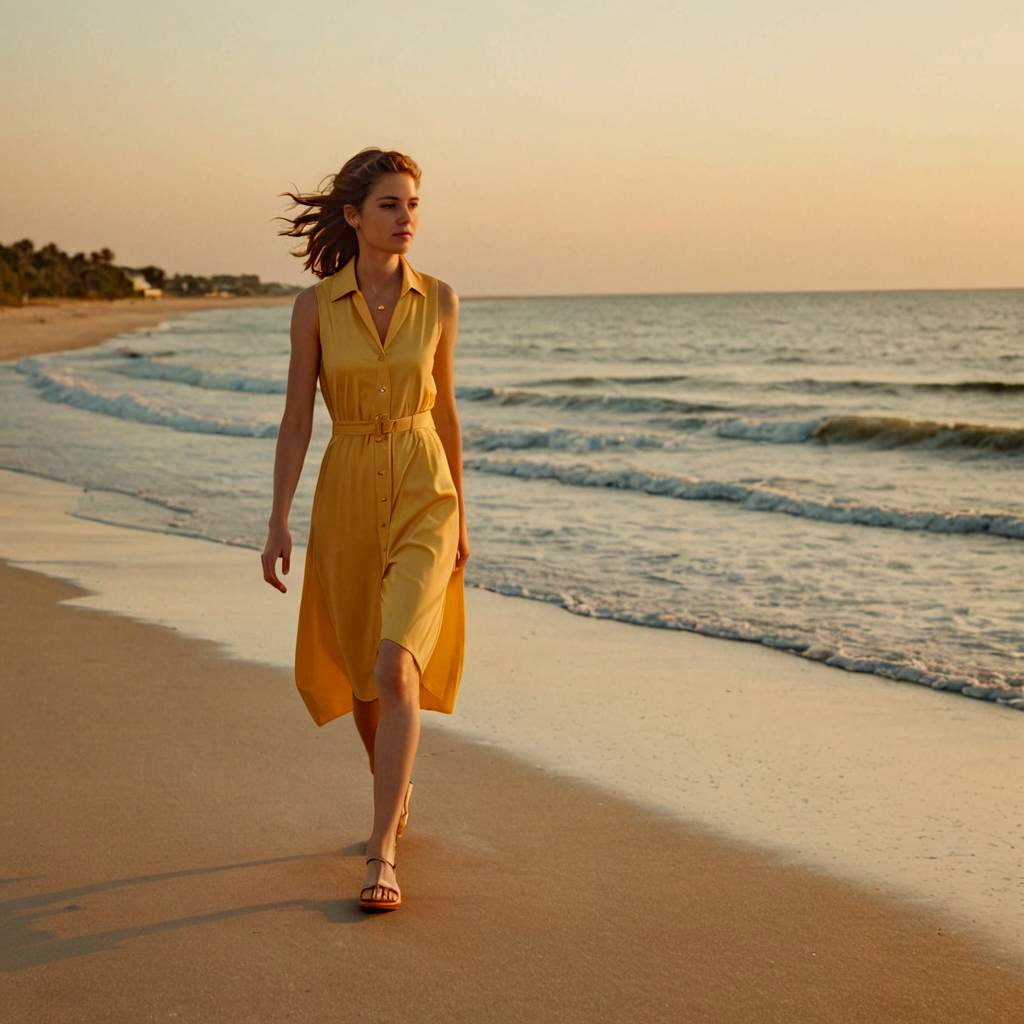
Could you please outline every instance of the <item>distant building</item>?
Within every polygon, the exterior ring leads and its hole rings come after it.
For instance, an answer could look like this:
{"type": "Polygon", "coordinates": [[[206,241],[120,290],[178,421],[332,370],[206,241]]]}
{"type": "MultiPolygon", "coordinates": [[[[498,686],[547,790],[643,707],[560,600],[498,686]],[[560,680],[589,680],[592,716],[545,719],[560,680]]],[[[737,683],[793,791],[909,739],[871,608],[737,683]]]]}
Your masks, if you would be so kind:
{"type": "Polygon", "coordinates": [[[142,274],[136,273],[129,274],[135,295],[140,295],[145,298],[158,298],[162,297],[163,293],[162,289],[151,287],[146,279],[142,274]]]}

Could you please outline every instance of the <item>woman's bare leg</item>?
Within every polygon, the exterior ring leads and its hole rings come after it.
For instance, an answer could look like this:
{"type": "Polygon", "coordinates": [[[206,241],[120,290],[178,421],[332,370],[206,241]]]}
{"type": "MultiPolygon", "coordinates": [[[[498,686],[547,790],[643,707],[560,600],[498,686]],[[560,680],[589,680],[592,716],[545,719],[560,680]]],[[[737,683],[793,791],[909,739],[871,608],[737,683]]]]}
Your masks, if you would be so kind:
{"type": "Polygon", "coordinates": [[[376,733],[378,726],[380,714],[380,703],[378,698],[371,701],[362,701],[357,698],[353,697],[353,715],[356,727],[368,755],[371,774],[374,770],[374,749],[376,733]]]}
{"type": "MultiPolygon", "coordinates": [[[[378,691],[379,715],[373,750],[374,825],[367,847],[366,856],[379,857],[391,862],[395,861],[397,827],[414,762],[420,736],[419,671],[410,652],[392,640],[382,639],[374,672],[378,691]]],[[[377,887],[380,882],[398,889],[394,869],[374,859],[368,864],[364,887],[373,887],[367,896],[377,899],[393,898],[387,891],[377,887]]]]}
{"type": "MultiPolygon", "coordinates": [[[[367,752],[370,770],[372,775],[374,768],[374,752],[376,733],[379,723],[380,711],[379,698],[371,701],[362,701],[357,698],[353,697],[353,718],[360,737],[367,752]]],[[[409,796],[407,788],[404,800],[407,801],[409,796]]],[[[406,805],[403,801],[403,814],[406,810],[406,805]]]]}

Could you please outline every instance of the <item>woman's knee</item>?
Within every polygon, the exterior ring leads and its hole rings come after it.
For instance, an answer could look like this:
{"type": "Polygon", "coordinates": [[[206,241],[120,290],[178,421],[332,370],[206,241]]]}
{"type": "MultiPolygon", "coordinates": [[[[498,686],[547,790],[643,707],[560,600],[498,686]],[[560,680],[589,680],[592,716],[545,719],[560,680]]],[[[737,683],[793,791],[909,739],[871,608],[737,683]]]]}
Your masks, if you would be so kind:
{"type": "Polygon", "coordinates": [[[418,696],[420,672],[410,651],[395,641],[385,638],[380,642],[375,670],[375,676],[379,697],[385,701],[415,703],[418,696]]]}

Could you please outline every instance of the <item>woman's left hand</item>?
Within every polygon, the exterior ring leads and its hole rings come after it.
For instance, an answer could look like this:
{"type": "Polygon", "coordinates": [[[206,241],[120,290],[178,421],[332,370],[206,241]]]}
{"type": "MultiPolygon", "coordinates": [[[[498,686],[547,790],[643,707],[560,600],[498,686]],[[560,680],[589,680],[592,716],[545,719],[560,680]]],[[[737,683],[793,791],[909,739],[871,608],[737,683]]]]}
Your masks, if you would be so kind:
{"type": "Polygon", "coordinates": [[[464,569],[466,562],[470,556],[470,546],[467,532],[463,531],[460,535],[457,552],[455,570],[464,569]]]}

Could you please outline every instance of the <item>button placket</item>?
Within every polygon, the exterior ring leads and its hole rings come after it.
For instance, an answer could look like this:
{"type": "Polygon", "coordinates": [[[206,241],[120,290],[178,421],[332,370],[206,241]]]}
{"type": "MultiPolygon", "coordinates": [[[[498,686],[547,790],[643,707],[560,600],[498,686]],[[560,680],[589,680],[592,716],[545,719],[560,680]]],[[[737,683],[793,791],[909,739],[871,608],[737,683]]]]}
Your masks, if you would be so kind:
{"type": "MultiPolygon", "coordinates": [[[[379,520],[381,550],[383,555],[386,547],[387,533],[391,516],[390,460],[391,440],[390,432],[374,434],[373,443],[377,502],[380,513],[379,520]]],[[[377,422],[390,418],[390,373],[386,353],[382,352],[378,354],[378,372],[375,392],[373,420],[377,422]]]]}

